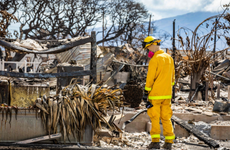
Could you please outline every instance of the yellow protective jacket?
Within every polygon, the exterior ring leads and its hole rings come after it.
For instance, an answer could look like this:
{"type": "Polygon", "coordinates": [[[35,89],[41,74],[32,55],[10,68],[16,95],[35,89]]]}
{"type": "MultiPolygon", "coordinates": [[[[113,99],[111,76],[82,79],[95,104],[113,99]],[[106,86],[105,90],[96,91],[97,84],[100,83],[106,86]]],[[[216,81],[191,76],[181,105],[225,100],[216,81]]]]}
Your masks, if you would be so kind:
{"type": "Polygon", "coordinates": [[[149,63],[147,76],[145,88],[146,91],[149,91],[148,99],[150,100],[165,99],[171,99],[172,97],[172,86],[174,85],[175,77],[174,62],[173,58],[162,50],[158,50],[151,59],[149,63]]]}

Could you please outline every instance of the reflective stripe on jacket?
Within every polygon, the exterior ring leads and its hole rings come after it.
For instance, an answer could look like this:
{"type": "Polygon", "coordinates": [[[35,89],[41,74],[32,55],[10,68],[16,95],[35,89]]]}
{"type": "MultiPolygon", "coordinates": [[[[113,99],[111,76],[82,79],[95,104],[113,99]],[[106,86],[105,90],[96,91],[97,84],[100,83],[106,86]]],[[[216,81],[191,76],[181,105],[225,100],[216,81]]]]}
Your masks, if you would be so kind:
{"type": "Polygon", "coordinates": [[[173,58],[162,50],[158,50],[151,59],[149,63],[147,77],[146,81],[145,90],[150,91],[149,96],[148,98],[152,100],[157,99],[171,99],[172,97],[172,85],[174,85],[175,77],[174,63],[173,58]]]}

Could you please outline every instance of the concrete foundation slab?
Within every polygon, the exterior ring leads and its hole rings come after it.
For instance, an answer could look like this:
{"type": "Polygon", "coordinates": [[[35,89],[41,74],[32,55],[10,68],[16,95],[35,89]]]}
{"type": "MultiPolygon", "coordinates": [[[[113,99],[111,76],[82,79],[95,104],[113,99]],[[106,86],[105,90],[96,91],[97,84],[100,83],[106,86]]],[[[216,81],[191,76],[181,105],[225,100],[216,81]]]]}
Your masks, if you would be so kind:
{"type": "Polygon", "coordinates": [[[211,121],[219,120],[220,118],[220,116],[209,116],[201,114],[192,114],[178,113],[174,113],[175,116],[185,121],[187,121],[192,120],[196,122],[201,121],[208,123],[213,122],[211,121]]]}

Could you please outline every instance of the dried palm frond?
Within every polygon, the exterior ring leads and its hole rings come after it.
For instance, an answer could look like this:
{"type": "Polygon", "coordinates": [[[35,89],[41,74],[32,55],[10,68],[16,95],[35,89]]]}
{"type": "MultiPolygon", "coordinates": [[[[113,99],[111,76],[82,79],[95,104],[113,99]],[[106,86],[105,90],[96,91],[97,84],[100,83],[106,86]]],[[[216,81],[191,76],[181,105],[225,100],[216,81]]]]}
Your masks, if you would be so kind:
{"type": "Polygon", "coordinates": [[[62,95],[47,98],[43,95],[43,100],[39,99],[36,101],[36,105],[40,110],[43,122],[46,126],[46,129],[49,135],[53,133],[57,133],[58,129],[58,125],[60,126],[60,130],[62,133],[64,141],[72,135],[80,141],[84,132],[86,125],[90,124],[95,131],[97,127],[101,128],[101,123],[104,123],[112,131],[117,132],[121,132],[119,128],[118,129],[112,120],[108,122],[105,118],[107,110],[119,110],[123,103],[122,100],[123,100],[122,89],[115,89],[115,90],[108,88],[104,88],[101,86],[97,88],[95,84],[83,86],[71,81],[69,86],[66,87],[61,91],[62,95]]]}

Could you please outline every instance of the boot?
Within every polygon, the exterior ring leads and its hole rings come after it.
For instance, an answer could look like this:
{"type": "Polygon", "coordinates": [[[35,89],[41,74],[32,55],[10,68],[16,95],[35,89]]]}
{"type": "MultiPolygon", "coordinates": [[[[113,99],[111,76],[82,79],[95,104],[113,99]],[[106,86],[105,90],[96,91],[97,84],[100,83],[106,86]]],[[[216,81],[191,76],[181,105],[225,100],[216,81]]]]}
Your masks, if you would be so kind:
{"type": "Polygon", "coordinates": [[[173,149],[172,148],[172,143],[164,143],[163,148],[169,150],[173,149]]]}
{"type": "Polygon", "coordinates": [[[146,148],[151,149],[160,149],[160,142],[151,142],[149,146],[146,148]]]}

